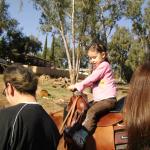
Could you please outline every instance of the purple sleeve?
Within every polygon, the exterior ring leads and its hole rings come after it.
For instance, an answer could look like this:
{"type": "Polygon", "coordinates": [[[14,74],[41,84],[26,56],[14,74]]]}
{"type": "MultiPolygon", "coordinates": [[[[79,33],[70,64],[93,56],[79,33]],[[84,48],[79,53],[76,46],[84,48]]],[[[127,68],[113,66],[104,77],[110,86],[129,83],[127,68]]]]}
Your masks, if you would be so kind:
{"type": "Polygon", "coordinates": [[[76,87],[78,91],[82,92],[86,87],[90,87],[94,84],[93,83],[99,80],[101,80],[101,79],[104,75],[105,72],[109,65],[107,62],[105,63],[101,63],[89,76],[82,81],[78,83],[75,84],[75,88],[76,87]]]}

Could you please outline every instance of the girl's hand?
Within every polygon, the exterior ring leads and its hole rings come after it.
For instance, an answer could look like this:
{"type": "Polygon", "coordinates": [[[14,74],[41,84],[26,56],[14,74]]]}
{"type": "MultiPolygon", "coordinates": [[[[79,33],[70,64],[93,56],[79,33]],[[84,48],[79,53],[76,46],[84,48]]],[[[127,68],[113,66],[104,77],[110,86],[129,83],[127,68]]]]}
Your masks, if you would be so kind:
{"type": "Polygon", "coordinates": [[[75,85],[71,85],[67,87],[67,89],[73,91],[73,92],[77,90],[75,87],[75,85]]]}

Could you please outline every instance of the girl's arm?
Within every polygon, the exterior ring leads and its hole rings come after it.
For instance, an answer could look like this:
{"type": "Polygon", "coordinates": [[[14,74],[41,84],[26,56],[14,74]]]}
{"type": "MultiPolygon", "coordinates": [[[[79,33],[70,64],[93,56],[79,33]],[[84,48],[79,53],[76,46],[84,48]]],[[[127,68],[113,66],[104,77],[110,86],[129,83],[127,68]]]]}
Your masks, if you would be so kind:
{"type": "Polygon", "coordinates": [[[81,92],[87,87],[89,87],[93,85],[93,83],[99,80],[101,80],[101,79],[104,75],[106,71],[109,66],[109,63],[105,62],[107,63],[102,63],[91,73],[93,74],[91,74],[86,78],[82,81],[78,83],[75,84],[74,87],[75,88],[79,91],[81,92]]]}

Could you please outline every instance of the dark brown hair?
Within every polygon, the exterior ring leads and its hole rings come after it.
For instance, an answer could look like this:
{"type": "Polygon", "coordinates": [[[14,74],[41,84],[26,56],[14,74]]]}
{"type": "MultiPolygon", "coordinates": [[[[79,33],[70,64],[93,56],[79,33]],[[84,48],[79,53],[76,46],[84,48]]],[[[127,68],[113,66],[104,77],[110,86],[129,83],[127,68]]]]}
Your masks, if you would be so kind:
{"type": "Polygon", "coordinates": [[[4,80],[6,87],[8,82],[9,83],[13,85],[19,92],[24,93],[30,94],[35,96],[35,95],[37,88],[38,80],[33,72],[27,68],[26,68],[23,66],[19,64],[15,64],[8,66],[4,72],[4,80]]]}
{"type": "MultiPolygon", "coordinates": [[[[107,49],[105,45],[104,45],[102,41],[93,41],[87,48],[88,51],[98,52],[99,53],[106,52],[106,54],[107,56],[107,49]]],[[[106,57],[105,60],[105,61],[109,62],[108,58],[106,57]]]]}
{"type": "Polygon", "coordinates": [[[127,126],[128,136],[128,150],[146,150],[150,149],[150,62],[146,62],[136,70],[132,77],[130,84],[130,86],[127,98],[126,99],[124,109],[124,115],[127,126]]]}
{"type": "Polygon", "coordinates": [[[107,49],[105,45],[100,41],[93,41],[87,48],[88,50],[100,52],[107,52],[107,49]]]}

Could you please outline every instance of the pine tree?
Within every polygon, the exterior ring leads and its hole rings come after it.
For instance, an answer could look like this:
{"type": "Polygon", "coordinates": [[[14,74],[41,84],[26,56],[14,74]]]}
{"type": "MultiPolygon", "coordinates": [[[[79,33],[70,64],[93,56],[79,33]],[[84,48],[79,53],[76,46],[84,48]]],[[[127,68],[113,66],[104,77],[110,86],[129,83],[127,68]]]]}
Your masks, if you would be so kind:
{"type": "Polygon", "coordinates": [[[48,50],[47,45],[47,39],[48,35],[46,34],[45,42],[44,47],[44,48],[42,56],[43,59],[47,59],[47,54],[48,50]]]}

